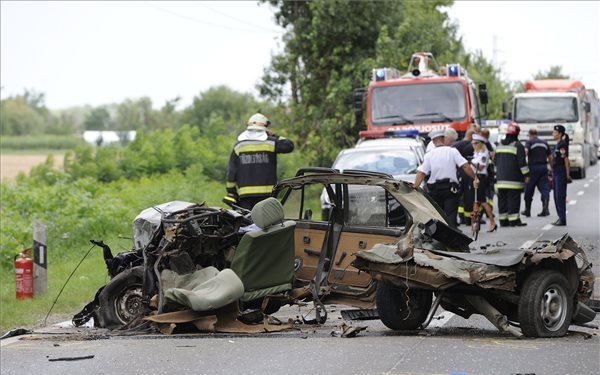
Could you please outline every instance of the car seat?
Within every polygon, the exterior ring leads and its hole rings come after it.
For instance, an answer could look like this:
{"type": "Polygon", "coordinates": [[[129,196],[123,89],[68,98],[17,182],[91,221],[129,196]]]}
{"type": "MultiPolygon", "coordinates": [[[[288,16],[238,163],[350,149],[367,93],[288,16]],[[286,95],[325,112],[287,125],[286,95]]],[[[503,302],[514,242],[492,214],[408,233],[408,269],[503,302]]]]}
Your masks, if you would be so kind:
{"type": "Polygon", "coordinates": [[[270,197],[256,204],[252,210],[251,215],[253,223],[261,229],[246,232],[239,243],[232,261],[231,268],[242,281],[244,288],[244,293],[240,301],[245,302],[262,298],[269,295],[283,292],[292,289],[292,282],[294,274],[294,238],[295,222],[290,220],[284,222],[284,213],[282,205],[277,199],[270,197]]]}

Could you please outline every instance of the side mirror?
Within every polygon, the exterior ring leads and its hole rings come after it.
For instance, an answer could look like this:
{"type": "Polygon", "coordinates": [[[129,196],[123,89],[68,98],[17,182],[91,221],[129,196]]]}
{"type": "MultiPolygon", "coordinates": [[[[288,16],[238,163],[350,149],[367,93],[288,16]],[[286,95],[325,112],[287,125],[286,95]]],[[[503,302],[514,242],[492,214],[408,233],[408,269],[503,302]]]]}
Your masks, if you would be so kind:
{"type": "Polygon", "coordinates": [[[479,83],[478,85],[478,89],[480,101],[482,105],[484,105],[488,104],[488,95],[487,88],[485,83],[479,83]]]}
{"type": "Polygon", "coordinates": [[[353,99],[355,116],[357,128],[360,129],[364,128],[363,110],[364,98],[366,89],[361,88],[353,90],[353,99]]]}
{"type": "Polygon", "coordinates": [[[506,119],[511,119],[512,116],[508,109],[508,105],[507,102],[502,102],[502,108],[503,118],[506,119]]]}

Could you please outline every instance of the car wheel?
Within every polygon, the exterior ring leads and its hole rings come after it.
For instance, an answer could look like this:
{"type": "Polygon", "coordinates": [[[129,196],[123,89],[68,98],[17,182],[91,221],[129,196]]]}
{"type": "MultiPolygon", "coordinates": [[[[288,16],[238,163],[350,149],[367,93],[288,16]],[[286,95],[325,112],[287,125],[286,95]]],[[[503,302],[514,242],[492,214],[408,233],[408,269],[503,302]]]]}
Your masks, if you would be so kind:
{"type": "Polygon", "coordinates": [[[427,317],[432,303],[432,292],[423,290],[409,289],[397,287],[390,283],[384,281],[378,283],[376,295],[376,300],[379,317],[385,326],[394,330],[411,330],[418,329],[427,317]]]}
{"type": "Polygon", "coordinates": [[[139,266],[125,270],[113,278],[104,288],[99,296],[98,308],[95,315],[96,322],[96,326],[111,329],[117,329],[131,322],[144,313],[144,307],[142,300],[143,267],[139,266]]]}
{"type": "Polygon", "coordinates": [[[521,328],[524,335],[531,337],[559,337],[565,335],[570,325],[573,311],[573,302],[569,296],[572,294],[571,289],[565,276],[556,271],[550,270],[543,270],[532,273],[526,280],[523,286],[519,300],[518,313],[521,328]]]}

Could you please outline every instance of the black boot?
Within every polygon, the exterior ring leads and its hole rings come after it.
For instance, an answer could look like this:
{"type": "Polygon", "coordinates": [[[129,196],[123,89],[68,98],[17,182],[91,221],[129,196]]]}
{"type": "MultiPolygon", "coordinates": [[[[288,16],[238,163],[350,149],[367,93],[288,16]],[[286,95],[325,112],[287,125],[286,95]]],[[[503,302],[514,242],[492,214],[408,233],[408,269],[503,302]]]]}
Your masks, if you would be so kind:
{"type": "Polygon", "coordinates": [[[559,218],[558,220],[553,223],[552,224],[552,225],[557,226],[566,226],[566,221],[567,220],[563,221],[559,218]]]}
{"type": "Polygon", "coordinates": [[[510,224],[508,219],[501,219],[500,221],[499,219],[500,225],[500,227],[508,227],[510,224]]]}
{"type": "Polygon", "coordinates": [[[510,225],[511,227],[515,226],[522,227],[520,226],[525,226],[528,224],[523,222],[519,219],[512,221],[510,221],[510,225]]]}
{"type": "Polygon", "coordinates": [[[525,203],[525,210],[520,213],[526,217],[530,217],[531,215],[530,210],[531,212],[531,207],[532,201],[530,200],[526,200],[525,203]]]}
{"type": "Polygon", "coordinates": [[[542,211],[536,216],[540,217],[549,216],[549,212],[548,207],[549,203],[549,199],[542,199],[542,203],[543,207],[542,211]]]}

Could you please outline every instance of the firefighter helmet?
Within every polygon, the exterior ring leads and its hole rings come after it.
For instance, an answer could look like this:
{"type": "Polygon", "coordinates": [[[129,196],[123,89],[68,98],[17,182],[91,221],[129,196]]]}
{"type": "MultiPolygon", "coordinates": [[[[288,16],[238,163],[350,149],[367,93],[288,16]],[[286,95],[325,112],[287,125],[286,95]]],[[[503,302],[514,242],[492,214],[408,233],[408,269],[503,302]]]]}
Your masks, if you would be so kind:
{"type": "Polygon", "coordinates": [[[518,135],[520,132],[520,128],[517,123],[513,122],[511,122],[508,126],[506,133],[508,135],[518,135]]]}
{"type": "Polygon", "coordinates": [[[267,117],[260,113],[256,113],[251,116],[248,121],[247,125],[248,125],[247,129],[261,130],[265,130],[270,124],[270,122],[267,117]]]}

